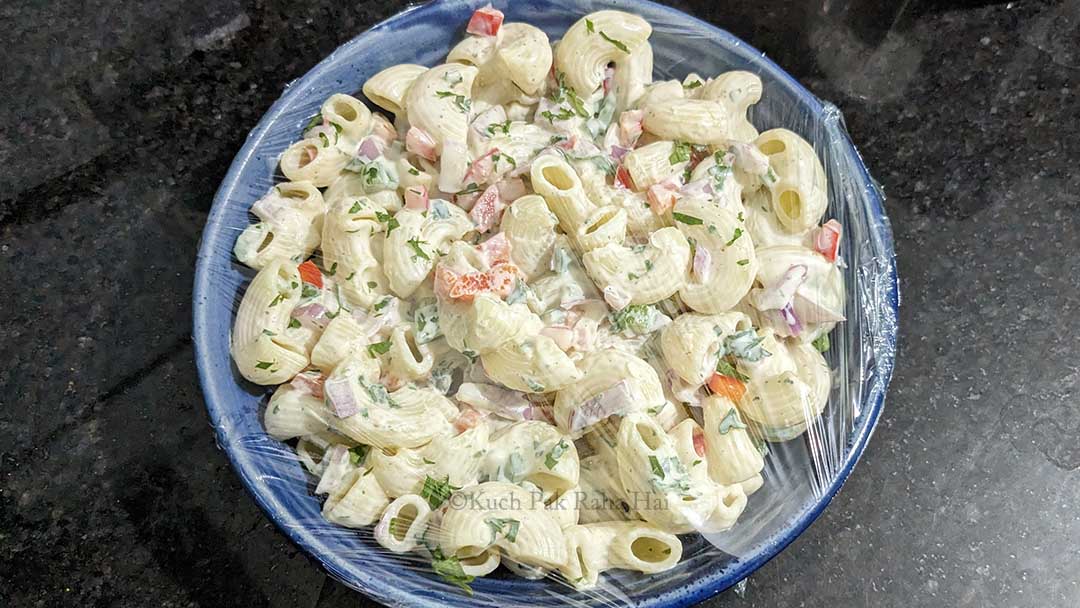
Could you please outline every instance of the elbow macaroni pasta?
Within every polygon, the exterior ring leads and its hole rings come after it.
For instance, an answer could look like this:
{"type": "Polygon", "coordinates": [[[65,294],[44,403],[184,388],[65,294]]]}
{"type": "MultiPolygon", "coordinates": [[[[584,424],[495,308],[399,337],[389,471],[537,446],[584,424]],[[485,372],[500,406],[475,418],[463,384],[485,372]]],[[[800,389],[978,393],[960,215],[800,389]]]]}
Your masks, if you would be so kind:
{"type": "Polygon", "coordinates": [[[326,521],[353,529],[373,526],[372,539],[390,552],[430,559],[436,572],[460,587],[501,567],[531,579],[556,574],[578,590],[597,587],[605,570],[624,569],[647,575],[676,567],[684,549],[678,534],[720,532],[738,525],[750,494],[769,489],[763,442],[785,442],[810,432],[828,403],[832,380],[824,355],[830,330],[843,319],[844,287],[837,256],[839,226],[819,227],[829,203],[824,170],[810,143],[782,127],[760,132],[747,113],[763,96],[761,78],[742,70],[653,82],[652,26],[636,15],[606,9],[582,17],[554,46],[542,29],[523,23],[501,23],[489,7],[483,15],[490,33],[469,34],[435,67],[407,64],[384,66],[361,86],[367,101],[394,115],[393,122],[345,92],[332,95],[278,160],[286,178],[250,207],[257,221],[237,235],[236,259],[256,272],[239,303],[230,342],[238,373],[255,384],[275,387],[262,415],[267,433],[277,441],[296,441],[297,461],[314,476],[326,521]]]}

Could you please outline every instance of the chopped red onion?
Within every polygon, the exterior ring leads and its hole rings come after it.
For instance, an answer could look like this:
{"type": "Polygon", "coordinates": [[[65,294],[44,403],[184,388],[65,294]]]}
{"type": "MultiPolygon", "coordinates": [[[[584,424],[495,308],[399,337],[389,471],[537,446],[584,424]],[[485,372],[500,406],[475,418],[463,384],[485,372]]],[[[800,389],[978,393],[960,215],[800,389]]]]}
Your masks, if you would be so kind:
{"type": "Polygon", "coordinates": [[[372,134],[381,139],[386,146],[396,140],[398,136],[397,129],[382,115],[375,112],[372,116],[372,134]]]}
{"type": "Polygon", "coordinates": [[[797,316],[791,303],[790,302],[778,311],[780,316],[787,325],[790,332],[793,336],[800,334],[803,328],[801,323],[797,316]]]}
{"type": "Polygon", "coordinates": [[[321,465],[323,472],[315,490],[315,494],[335,494],[352,469],[350,461],[348,448],[344,445],[334,444],[324,453],[321,465]]]}
{"type": "Polygon", "coordinates": [[[605,302],[615,310],[621,310],[630,304],[631,296],[614,286],[606,286],[603,291],[603,295],[605,302]]]}
{"type": "Polygon", "coordinates": [[[425,131],[416,127],[411,127],[406,135],[406,150],[411,153],[433,162],[437,159],[437,142],[425,131]]]}
{"type": "Polygon", "coordinates": [[[568,422],[568,430],[574,435],[613,415],[626,413],[634,406],[635,402],[627,380],[623,380],[582,403],[571,412],[568,422]]]}
{"type": "Polygon", "coordinates": [[[503,201],[510,203],[526,195],[527,191],[523,179],[516,177],[514,178],[505,178],[499,181],[496,185],[503,201]]]}
{"type": "Polygon", "coordinates": [[[695,252],[693,260],[693,272],[701,282],[707,282],[711,268],[711,255],[707,248],[699,245],[695,248],[695,252]]]}
{"type": "Polygon", "coordinates": [[[614,161],[618,163],[621,163],[626,154],[630,152],[632,148],[624,147],[619,145],[615,145],[610,147],[610,154],[614,161]]]}
{"type": "Polygon", "coordinates": [[[289,384],[302,393],[309,394],[316,398],[322,399],[324,395],[323,390],[323,385],[325,378],[322,374],[315,372],[302,372],[294,377],[289,384]]]}
{"type": "Polygon", "coordinates": [[[373,160],[381,156],[383,151],[383,142],[380,137],[370,136],[363,139],[360,143],[357,152],[358,157],[368,161],[373,160]]]}
{"type": "Polygon", "coordinates": [[[339,418],[345,418],[357,414],[360,410],[353,393],[348,379],[344,378],[334,378],[328,379],[324,382],[323,389],[326,400],[334,414],[339,418]]]}
{"type": "Polygon", "coordinates": [[[567,351],[571,348],[574,336],[574,332],[570,327],[562,326],[547,326],[540,330],[540,335],[546,336],[552,339],[561,350],[567,351]]]}
{"type": "Polygon", "coordinates": [[[294,309],[291,316],[300,321],[302,325],[311,328],[324,329],[329,323],[327,316],[328,311],[325,306],[316,302],[312,302],[302,306],[298,307],[294,309]]]}

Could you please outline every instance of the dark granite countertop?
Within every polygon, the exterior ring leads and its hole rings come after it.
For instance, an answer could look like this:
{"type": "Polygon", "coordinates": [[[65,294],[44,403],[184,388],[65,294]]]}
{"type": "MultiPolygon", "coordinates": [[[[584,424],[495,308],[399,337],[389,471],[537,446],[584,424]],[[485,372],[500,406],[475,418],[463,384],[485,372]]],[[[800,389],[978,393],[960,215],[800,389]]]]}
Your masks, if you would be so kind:
{"type": "MultiPolygon", "coordinates": [[[[249,606],[322,607],[372,604],[329,578],[264,518],[214,444],[193,363],[190,307],[196,246],[215,190],[247,133],[286,85],[364,27],[401,9],[397,3],[263,0],[193,0],[177,3],[87,0],[7,1],[0,12],[0,266],[8,280],[0,321],[0,602],[1,606],[249,606]]],[[[901,349],[885,412],[861,463],[823,516],[791,546],[750,578],[744,594],[722,593],[708,606],[973,606],[1074,607],[1080,605],[1080,300],[1080,1],[955,2],[850,0],[690,2],[673,3],[748,40],[845,113],[851,134],[885,191],[895,233],[903,297],[901,349]]]]}

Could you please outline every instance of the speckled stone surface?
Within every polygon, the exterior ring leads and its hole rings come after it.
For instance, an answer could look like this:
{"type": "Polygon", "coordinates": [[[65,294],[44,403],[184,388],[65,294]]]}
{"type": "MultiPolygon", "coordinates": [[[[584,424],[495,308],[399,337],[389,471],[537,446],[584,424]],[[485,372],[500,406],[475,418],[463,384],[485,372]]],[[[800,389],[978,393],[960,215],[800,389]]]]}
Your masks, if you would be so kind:
{"type": "MultiPolygon", "coordinates": [[[[341,43],[402,6],[387,2],[192,0],[180,3],[8,0],[0,12],[0,266],[6,279],[0,325],[0,606],[225,606],[338,607],[374,604],[329,579],[262,516],[213,443],[192,357],[190,304],[195,252],[211,198],[245,135],[286,86],[341,43]]],[[[778,1],[673,3],[748,40],[845,113],[853,137],[888,196],[903,290],[901,350],[884,415],[861,463],[826,513],[786,551],[753,575],[742,593],[724,592],[705,606],[960,606],[1075,607],[1080,605],[1080,295],[1080,2],[778,1]]]]}

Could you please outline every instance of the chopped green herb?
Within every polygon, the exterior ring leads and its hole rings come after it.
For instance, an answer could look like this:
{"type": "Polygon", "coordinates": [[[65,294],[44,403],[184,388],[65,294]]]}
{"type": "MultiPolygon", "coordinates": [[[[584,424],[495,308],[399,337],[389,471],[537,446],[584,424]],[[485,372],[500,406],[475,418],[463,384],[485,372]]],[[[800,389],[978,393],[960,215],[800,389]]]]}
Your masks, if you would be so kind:
{"type": "Polygon", "coordinates": [[[815,339],[812,343],[815,349],[822,353],[828,351],[830,347],[830,342],[829,338],[827,334],[823,334],[815,339]]]}
{"type": "Polygon", "coordinates": [[[323,144],[324,149],[325,147],[330,147],[330,142],[328,137],[327,137],[325,133],[319,131],[318,135],[323,144]]]}
{"type": "Polygon", "coordinates": [[[263,335],[271,336],[275,336],[277,334],[276,333],[266,329],[263,329],[262,332],[263,335]]]}
{"type": "Polygon", "coordinates": [[[695,80],[687,84],[683,84],[683,88],[687,90],[692,90],[703,86],[703,82],[699,80],[695,80]]]}
{"type": "Polygon", "coordinates": [[[422,458],[422,461],[426,464],[430,465],[434,465],[436,463],[426,458],[422,458]]]}
{"type": "Polygon", "coordinates": [[[336,273],[338,264],[336,263],[338,262],[333,262],[330,269],[325,273],[329,276],[334,276],[336,273]]]}
{"type": "Polygon", "coordinates": [[[271,307],[275,306],[286,298],[286,294],[279,293],[270,303],[268,306],[271,307]]]}
{"type": "Polygon", "coordinates": [[[349,454],[350,463],[358,467],[364,460],[369,450],[369,447],[365,445],[359,445],[348,450],[349,454]]]}
{"type": "Polygon", "coordinates": [[[420,496],[426,500],[432,509],[436,509],[440,506],[450,497],[452,493],[461,488],[453,486],[449,482],[449,475],[441,481],[434,479],[430,476],[426,476],[420,494],[420,496]]]}
{"type": "Polygon", "coordinates": [[[737,265],[741,266],[745,266],[749,263],[749,259],[741,259],[737,261],[737,265]]]}
{"type": "Polygon", "coordinates": [[[421,248],[421,244],[426,244],[428,242],[414,238],[407,241],[407,243],[414,251],[412,258],[414,260],[421,258],[430,262],[431,259],[427,253],[421,248]]]}
{"type": "Polygon", "coordinates": [[[703,224],[703,220],[697,217],[684,214],[677,212],[673,212],[673,220],[689,225],[699,225],[703,224]]]}
{"type": "Polygon", "coordinates": [[[740,419],[737,409],[731,408],[720,422],[718,429],[720,434],[725,435],[732,430],[739,429],[744,429],[749,428],[740,419]]]}
{"type": "Polygon", "coordinates": [[[725,244],[725,248],[730,246],[743,235],[743,230],[740,228],[736,228],[731,239],[725,244]]]}
{"type": "Polygon", "coordinates": [[[410,167],[408,170],[408,173],[414,176],[419,176],[421,172],[414,167],[410,167]]]}
{"type": "Polygon", "coordinates": [[[496,541],[498,535],[502,534],[509,542],[515,542],[520,526],[520,520],[509,518],[489,518],[485,519],[485,523],[491,528],[492,534],[492,544],[496,541]]]}
{"type": "Polygon", "coordinates": [[[489,135],[494,136],[496,131],[500,131],[504,134],[509,134],[509,130],[511,125],[511,120],[507,119],[504,123],[495,123],[488,125],[487,129],[486,129],[489,135]]]}
{"type": "Polygon", "coordinates": [[[691,464],[691,466],[696,466],[702,463],[703,461],[699,459],[694,461],[691,464]]]}
{"type": "Polygon", "coordinates": [[[613,330],[617,332],[623,332],[628,330],[634,333],[643,335],[647,333],[656,310],[650,305],[629,305],[620,310],[610,313],[609,318],[613,330]]]}
{"type": "Polygon", "coordinates": [[[651,455],[648,457],[651,469],[654,475],[655,476],[661,479],[665,479],[666,475],[664,470],[656,456],[651,455]]]}
{"type": "Polygon", "coordinates": [[[386,224],[386,235],[388,236],[392,231],[400,226],[399,222],[392,214],[381,211],[376,211],[376,218],[378,221],[386,224]]]}
{"type": "Polygon", "coordinates": [[[301,294],[303,298],[313,298],[318,296],[319,292],[318,288],[314,287],[314,286],[304,282],[302,289],[302,294],[301,294]]]}
{"type": "Polygon", "coordinates": [[[469,584],[476,578],[470,575],[466,575],[457,557],[453,556],[446,557],[440,549],[436,548],[432,553],[432,567],[435,572],[446,581],[459,587],[471,597],[473,593],[469,584]]]}
{"type": "Polygon", "coordinates": [[[744,222],[745,221],[744,217],[744,213],[741,211],[740,211],[737,216],[737,218],[740,222],[744,222]]]}
{"type": "Polygon", "coordinates": [[[602,38],[613,45],[621,51],[625,53],[629,54],[630,52],[627,46],[622,42],[613,38],[609,37],[606,33],[601,30],[599,33],[602,38]]]}
{"type": "Polygon", "coordinates": [[[355,214],[359,212],[363,209],[365,205],[358,200],[352,205],[348,212],[350,214],[355,214]]]}
{"type": "Polygon", "coordinates": [[[673,146],[673,149],[668,159],[671,165],[675,165],[682,162],[689,161],[691,157],[691,147],[688,143],[676,141],[673,146]]]}
{"type": "Polygon", "coordinates": [[[303,128],[305,132],[315,127],[320,125],[323,121],[323,117],[321,113],[317,113],[317,114],[313,116],[303,128]]]}
{"type": "Polygon", "coordinates": [[[595,27],[593,21],[589,19],[585,19],[586,27],[588,33],[595,33],[595,27]]]}
{"type": "Polygon", "coordinates": [[[461,351],[464,356],[470,360],[470,362],[475,363],[479,355],[476,351],[467,348],[461,351]]]}
{"type": "Polygon", "coordinates": [[[462,113],[468,114],[471,109],[471,101],[467,99],[464,95],[457,94],[450,91],[437,91],[435,96],[442,98],[453,97],[454,103],[462,113]]]}
{"type": "Polygon", "coordinates": [[[558,444],[554,446],[545,458],[545,465],[549,470],[553,470],[557,465],[559,460],[565,453],[569,449],[569,445],[564,440],[560,440],[558,444]]]}
{"type": "Polygon", "coordinates": [[[288,328],[293,329],[300,328],[301,324],[299,320],[295,318],[291,318],[288,324],[288,328]]]}
{"type": "Polygon", "coordinates": [[[737,379],[744,382],[748,380],[746,376],[738,371],[730,362],[723,358],[719,358],[716,368],[717,373],[728,377],[737,379]]]}
{"type": "Polygon", "coordinates": [[[381,342],[370,344],[367,349],[369,354],[373,357],[377,357],[377,356],[388,352],[392,344],[392,340],[388,339],[381,342]]]}
{"type": "MultiPolygon", "coordinates": [[[[365,286],[369,289],[374,289],[378,287],[378,283],[374,281],[368,281],[365,286]]],[[[350,277],[351,279],[351,274],[350,277]]]]}
{"type": "Polygon", "coordinates": [[[375,304],[373,307],[375,311],[380,311],[388,305],[392,300],[392,296],[388,296],[375,304]]]}
{"type": "Polygon", "coordinates": [[[570,110],[565,108],[561,108],[559,114],[554,114],[550,111],[546,110],[541,112],[541,116],[549,120],[549,123],[553,124],[554,120],[567,120],[573,117],[574,113],[570,110]]]}
{"type": "Polygon", "coordinates": [[[256,368],[266,370],[264,369],[269,369],[273,364],[272,362],[262,361],[258,361],[256,365],[256,368]]]}
{"type": "Polygon", "coordinates": [[[483,190],[477,183],[470,183],[461,191],[454,193],[458,196],[480,192],[483,190]]]}

